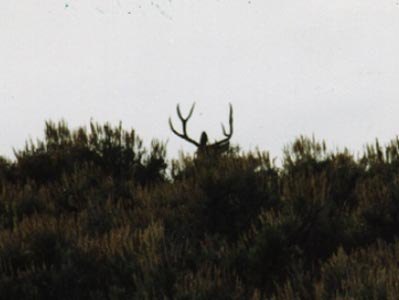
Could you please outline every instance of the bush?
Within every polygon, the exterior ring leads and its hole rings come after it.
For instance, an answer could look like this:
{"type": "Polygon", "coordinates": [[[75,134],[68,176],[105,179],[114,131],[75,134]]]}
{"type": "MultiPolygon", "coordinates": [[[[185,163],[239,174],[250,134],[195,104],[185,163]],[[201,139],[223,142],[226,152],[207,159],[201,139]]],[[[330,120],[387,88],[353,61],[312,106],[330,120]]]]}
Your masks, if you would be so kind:
{"type": "Polygon", "coordinates": [[[167,165],[165,145],[155,139],[147,150],[134,130],[126,131],[120,126],[90,124],[90,131],[83,128],[71,131],[64,122],[47,122],[44,141],[32,142],[16,153],[16,161],[0,158],[0,299],[312,299],[394,299],[397,294],[399,214],[399,143],[398,138],[383,148],[378,142],[367,147],[365,153],[357,159],[348,150],[329,152],[323,143],[302,136],[285,149],[282,167],[277,167],[266,152],[244,153],[234,146],[220,156],[183,156],[167,165]]]}

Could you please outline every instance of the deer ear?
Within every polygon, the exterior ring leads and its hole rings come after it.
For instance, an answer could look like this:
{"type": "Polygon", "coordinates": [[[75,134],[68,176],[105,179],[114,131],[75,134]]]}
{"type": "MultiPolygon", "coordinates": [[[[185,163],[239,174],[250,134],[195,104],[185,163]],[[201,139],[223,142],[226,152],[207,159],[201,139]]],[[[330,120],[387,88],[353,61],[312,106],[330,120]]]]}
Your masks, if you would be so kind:
{"type": "Polygon", "coordinates": [[[205,146],[207,144],[208,140],[208,138],[206,132],[202,132],[200,139],[200,144],[201,146],[205,146]]]}

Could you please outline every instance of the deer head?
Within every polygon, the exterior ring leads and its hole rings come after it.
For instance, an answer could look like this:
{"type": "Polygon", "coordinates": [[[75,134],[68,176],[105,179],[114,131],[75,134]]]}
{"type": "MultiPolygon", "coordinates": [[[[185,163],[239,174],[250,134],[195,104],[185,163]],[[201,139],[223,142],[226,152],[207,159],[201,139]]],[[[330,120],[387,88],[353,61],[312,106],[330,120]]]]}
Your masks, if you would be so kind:
{"type": "Polygon", "coordinates": [[[191,117],[195,107],[195,102],[191,107],[187,116],[185,117],[182,115],[179,104],[176,106],[177,114],[182,124],[182,132],[178,132],[174,127],[172,123],[171,118],[169,118],[169,125],[173,133],[183,139],[196,146],[197,148],[197,155],[217,155],[221,154],[229,149],[229,142],[232,136],[233,132],[233,111],[232,106],[233,105],[229,104],[229,129],[228,133],[222,123],[222,131],[225,138],[210,144],[208,144],[208,137],[205,131],[202,132],[199,142],[189,137],[187,131],[187,122],[191,117]]]}

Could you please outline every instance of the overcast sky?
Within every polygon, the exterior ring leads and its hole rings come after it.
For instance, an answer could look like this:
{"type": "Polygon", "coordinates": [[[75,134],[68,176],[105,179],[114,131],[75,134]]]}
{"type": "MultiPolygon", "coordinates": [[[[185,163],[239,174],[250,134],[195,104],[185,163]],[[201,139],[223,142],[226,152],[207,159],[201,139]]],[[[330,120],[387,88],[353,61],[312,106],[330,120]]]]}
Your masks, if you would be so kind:
{"type": "Polygon", "coordinates": [[[1,0],[0,8],[0,155],[12,157],[12,147],[20,148],[28,138],[42,138],[45,120],[66,120],[71,127],[88,124],[91,118],[102,123],[107,121],[116,124],[121,120],[125,128],[135,128],[145,141],[157,138],[168,142],[168,154],[175,157],[177,150],[193,151],[193,147],[171,134],[167,122],[168,116],[175,116],[175,105],[179,101],[186,112],[194,101],[198,104],[188,128],[192,136],[197,138],[204,129],[212,139],[221,138],[220,122],[227,122],[229,101],[233,104],[235,131],[232,141],[247,149],[270,150],[273,156],[279,156],[283,147],[302,134],[326,140],[330,148],[346,146],[355,152],[378,137],[384,144],[399,133],[399,0],[118,0],[1,0]]]}

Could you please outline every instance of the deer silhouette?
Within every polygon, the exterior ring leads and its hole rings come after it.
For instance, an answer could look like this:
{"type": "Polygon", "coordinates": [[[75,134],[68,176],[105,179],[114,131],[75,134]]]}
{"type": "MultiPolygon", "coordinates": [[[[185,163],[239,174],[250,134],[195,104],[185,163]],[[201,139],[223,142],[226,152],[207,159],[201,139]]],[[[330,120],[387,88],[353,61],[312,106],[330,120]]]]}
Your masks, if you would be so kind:
{"type": "Polygon", "coordinates": [[[232,136],[233,132],[233,111],[232,106],[233,105],[229,104],[229,130],[227,132],[222,122],[222,130],[225,137],[224,139],[208,144],[209,139],[205,131],[202,132],[200,138],[199,142],[189,137],[187,131],[187,122],[191,117],[195,107],[195,102],[191,107],[189,113],[185,118],[182,114],[178,103],[176,108],[177,114],[182,124],[182,132],[178,132],[174,127],[171,118],[169,118],[169,125],[173,133],[183,139],[196,146],[198,151],[196,151],[197,157],[211,157],[218,156],[225,152],[229,149],[230,145],[230,140],[232,136]]]}

